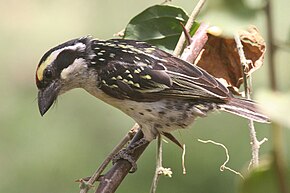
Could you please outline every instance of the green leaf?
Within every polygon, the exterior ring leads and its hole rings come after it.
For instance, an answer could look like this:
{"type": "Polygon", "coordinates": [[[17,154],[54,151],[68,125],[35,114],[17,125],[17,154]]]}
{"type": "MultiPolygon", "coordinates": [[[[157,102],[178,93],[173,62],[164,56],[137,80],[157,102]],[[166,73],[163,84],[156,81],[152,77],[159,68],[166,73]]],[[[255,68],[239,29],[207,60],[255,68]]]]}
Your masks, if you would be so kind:
{"type": "MultiPolygon", "coordinates": [[[[239,193],[267,193],[265,192],[274,193],[280,193],[281,191],[279,185],[279,183],[276,170],[273,161],[271,161],[271,157],[269,160],[265,160],[261,161],[259,166],[250,171],[249,173],[242,182],[240,188],[239,193]]],[[[287,176],[289,179],[289,169],[287,173],[287,171],[285,171],[286,177],[286,181],[288,186],[288,190],[290,188],[289,181],[287,181],[287,176]]]]}
{"type": "Polygon", "coordinates": [[[263,113],[270,117],[270,119],[285,126],[285,127],[290,128],[290,110],[289,112],[290,106],[290,93],[281,93],[270,91],[264,90],[262,90],[257,92],[256,96],[257,100],[261,104],[260,108],[263,113]]]}
{"type": "MultiPolygon", "coordinates": [[[[157,5],[150,7],[145,10],[133,18],[126,27],[125,32],[124,39],[132,39],[136,40],[145,41],[162,49],[169,50],[174,50],[176,44],[182,31],[181,23],[185,24],[188,19],[187,13],[182,9],[177,7],[166,5],[157,5]]],[[[195,32],[199,25],[198,23],[195,23],[191,31],[192,35],[195,32]]]]}

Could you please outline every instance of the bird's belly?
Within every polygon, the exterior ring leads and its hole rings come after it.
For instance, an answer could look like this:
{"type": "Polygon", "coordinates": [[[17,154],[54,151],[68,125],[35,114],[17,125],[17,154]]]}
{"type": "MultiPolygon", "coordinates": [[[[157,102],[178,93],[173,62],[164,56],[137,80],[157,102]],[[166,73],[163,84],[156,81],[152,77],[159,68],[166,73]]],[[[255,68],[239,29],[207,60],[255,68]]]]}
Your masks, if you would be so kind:
{"type": "Polygon", "coordinates": [[[165,99],[159,101],[153,102],[142,102],[142,103],[134,101],[123,101],[127,105],[123,105],[120,109],[134,119],[137,123],[141,125],[142,130],[146,138],[150,140],[154,138],[157,133],[168,132],[166,133],[179,129],[183,129],[193,123],[196,117],[202,117],[206,115],[206,113],[198,108],[196,103],[187,101],[181,101],[183,100],[178,101],[165,99]]]}
{"type": "Polygon", "coordinates": [[[136,121],[141,127],[145,137],[147,140],[151,140],[156,137],[156,133],[169,132],[179,129],[183,129],[193,123],[196,117],[202,117],[206,116],[207,111],[211,110],[208,105],[202,104],[194,100],[184,100],[164,99],[153,102],[139,102],[131,100],[126,99],[122,100],[111,97],[103,93],[97,92],[94,90],[89,90],[88,88],[88,92],[107,103],[119,109],[128,115],[136,121]]]}

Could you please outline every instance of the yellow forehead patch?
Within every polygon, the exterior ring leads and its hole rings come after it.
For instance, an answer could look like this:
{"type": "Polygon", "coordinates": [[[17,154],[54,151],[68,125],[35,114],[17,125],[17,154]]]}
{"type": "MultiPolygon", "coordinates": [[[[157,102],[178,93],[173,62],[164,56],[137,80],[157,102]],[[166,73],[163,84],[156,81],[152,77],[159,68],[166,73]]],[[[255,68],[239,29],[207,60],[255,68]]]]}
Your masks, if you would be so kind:
{"type": "Polygon", "coordinates": [[[41,63],[37,70],[37,77],[40,82],[43,78],[43,73],[44,71],[51,62],[51,56],[49,56],[45,61],[41,63]]]}

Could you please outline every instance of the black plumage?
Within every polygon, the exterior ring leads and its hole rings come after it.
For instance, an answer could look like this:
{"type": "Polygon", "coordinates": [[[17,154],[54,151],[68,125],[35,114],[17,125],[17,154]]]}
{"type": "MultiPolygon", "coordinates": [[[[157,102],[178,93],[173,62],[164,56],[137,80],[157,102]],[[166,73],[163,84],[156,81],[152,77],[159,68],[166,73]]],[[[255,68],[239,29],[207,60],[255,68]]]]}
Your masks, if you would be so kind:
{"type": "Polygon", "coordinates": [[[254,103],[243,99],[234,98],[231,92],[215,78],[204,70],[146,43],[132,40],[113,39],[106,41],[93,40],[92,47],[96,55],[93,59],[98,65],[91,66],[97,69],[100,81],[99,88],[109,95],[121,99],[127,99],[141,102],[144,101],[157,101],[162,99],[191,100],[199,101],[201,103],[214,103],[221,109],[235,114],[262,122],[266,122],[268,118],[256,112],[256,108],[254,103]],[[246,111],[242,111],[243,107],[246,111]]]}

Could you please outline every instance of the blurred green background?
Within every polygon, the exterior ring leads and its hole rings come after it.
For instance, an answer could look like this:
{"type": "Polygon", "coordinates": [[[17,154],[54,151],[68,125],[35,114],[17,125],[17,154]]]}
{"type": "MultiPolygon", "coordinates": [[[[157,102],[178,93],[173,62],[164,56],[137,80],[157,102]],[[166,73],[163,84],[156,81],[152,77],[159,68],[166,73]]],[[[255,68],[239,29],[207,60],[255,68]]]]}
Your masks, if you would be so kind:
{"type": "MultiPolygon", "coordinates": [[[[42,55],[50,48],[67,40],[89,34],[102,39],[107,39],[124,28],[131,18],[149,6],[161,3],[161,1],[111,0],[106,1],[98,0],[77,1],[65,0],[38,1],[34,0],[0,0],[0,154],[0,192],[12,193],[21,192],[26,193],[39,192],[44,193],[79,192],[78,184],[73,180],[91,175],[105,157],[132,126],[134,121],[119,111],[97,100],[82,90],[75,90],[60,97],[57,104],[43,117],[39,116],[36,97],[37,91],[34,80],[36,67],[42,55]]],[[[220,173],[219,168],[225,159],[224,150],[217,146],[201,144],[196,139],[211,139],[222,143],[228,147],[231,158],[228,166],[240,171],[246,170],[251,158],[247,121],[241,118],[223,113],[213,113],[204,119],[200,119],[188,130],[174,133],[187,147],[186,162],[187,174],[183,176],[181,165],[181,151],[177,146],[171,143],[164,145],[164,166],[173,168],[173,178],[161,177],[157,192],[213,192],[217,193],[234,192],[241,178],[227,171],[220,173]]],[[[213,0],[208,2],[198,20],[219,26],[229,32],[254,24],[260,29],[262,34],[266,37],[264,12],[255,11],[264,1],[213,0]]],[[[134,174],[128,175],[117,192],[148,192],[150,187],[155,167],[155,143],[154,141],[142,156],[138,163],[138,171],[134,174]]],[[[289,14],[290,0],[279,0],[274,2],[274,10],[275,34],[279,41],[285,41],[290,39],[290,27],[289,14]]],[[[279,87],[285,91],[290,89],[290,83],[289,52],[279,51],[276,58],[279,87]]],[[[270,140],[261,147],[261,158],[271,152],[271,131],[269,125],[256,124],[257,135],[259,139],[266,137],[270,140]]],[[[254,91],[269,86],[267,62],[262,68],[254,74],[254,91]]],[[[172,4],[183,7],[189,14],[197,3],[190,0],[176,0],[172,4]]],[[[285,142],[286,154],[289,160],[289,140],[285,142]]],[[[290,137],[289,130],[285,130],[285,139],[290,137]]]]}

